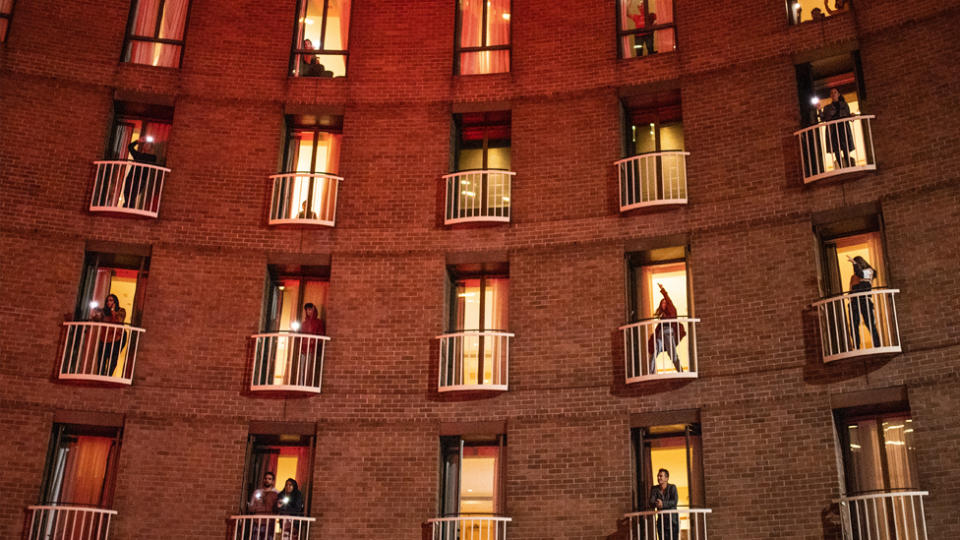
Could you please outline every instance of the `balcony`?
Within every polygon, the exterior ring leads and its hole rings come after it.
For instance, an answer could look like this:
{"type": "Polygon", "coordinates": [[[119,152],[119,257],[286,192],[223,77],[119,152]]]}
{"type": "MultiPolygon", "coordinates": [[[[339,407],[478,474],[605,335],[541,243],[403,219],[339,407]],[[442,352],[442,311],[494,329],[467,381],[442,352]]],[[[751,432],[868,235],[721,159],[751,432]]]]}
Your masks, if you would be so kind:
{"type": "Polygon", "coordinates": [[[804,183],[810,183],[830,177],[875,170],[876,164],[870,122],[875,116],[866,115],[845,118],[817,124],[795,132],[800,145],[802,172],[804,183]]]}
{"type": "Polygon", "coordinates": [[[634,156],[616,161],[620,187],[620,211],[624,212],[638,208],[663,205],[682,205],[687,203],[686,157],[690,152],[678,151],[665,151],[634,156]]]}
{"type": "Polygon", "coordinates": [[[513,518],[486,516],[467,516],[463,517],[437,518],[428,520],[432,531],[431,540],[506,540],[506,533],[507,525],[513,518]]]}
{"type": "Polygon", "coordinates": [[[451,224],[471,222],[510,222],[510,198],[512,177],[517,173],[503,170],[468,170],[442,176],[446,183],[445,224],[451,224]]]}
{"type": "Polygon", "coordinates": [[[291,224],[325,226],[333,227],[335,223],[339,185],[343,178],[332,174],[319,173],[293,172],[273,175],[269,176],[273,184],[269,220],[269,225],[291,224]]]}
{"type": "Polygon", "coordinates": [[[120,324],[97,322],[65,322],[66,331],[60,369],[58,377],[62,380],[82,380],[114,383],[131,385],[140,338],[145,331],[141,328],[120,324]]]}
{"type": "Polygon", "coordinates": [[[254,334],[255,348],[250,391],[277,391],[315,393],[320,393],[321,389],[324,351],[326,343],[330,338],[326,336],[286,332],[254,334]]]}
{"type": "Polygon", "coordinates": [[[276,515],[244,515],[230,517],[233,522],[233,532],[231,538],[235,540],[310,540],[310,525],[315,522],[317,518],[307,517],[276,515]]]}
{"type": "Polygon", "coordinates": [[[697,351],[695,335],[695,328],[700,319],[685,317],[671,319],[650,319],[622,326],[624,338],[625,371],[627,384],[648,380],[667,379],[697,378],[697,351]]]}
{"type": "Polygon", "coordinates": [[[508,390],[508,366],[510,341],[514,334],[496,331],[461,331],[438,336],[440,343],[438,392],[473,390],[483,390],[504,391],[508,390]]]}
{"type": "Polygon", "coordinates": [[[170,169],[151,164],[132,161],[95,161],[96,172],[89,210],[93,212],[99,212],[115,214],[124,214],[156,218],[158,214],[164,180],[170,169]]]}
{"type": "Polygon", "coordinates": [[[897,491],[845,497],[837,501],[840,505],[845,540],[927,540],[927,535],[922,498],[929,494],[925,491],[897,491]]]}
{"type": "Polygon", "coordinates": [[[711,513],[712,509],[694,508],[684,508],[686,509],[656,510],[629,513],[623,517],[628,522],[630,534],[630,540],[647,540],[680,538],[686,540],[707,540],[707,514],[711,513]]]}
{"type": "Polygon", "coordinates": [[[853,357],[901,353],[901,348],[894,295],[900,291],[897,289],[875,289],[867,291],[848,293],[818,301],[813,304],[818,313],[823,359],[825,363],[853,357]]]}
{"type": "Polygon", "coordinates": [[[27,540],[58,540],[62,539],[79,540],[108,540],[111,518],[118,513],[113,510],[75,506],[49,505],[29,506],[28,510],[31,515],[27,540]]]}

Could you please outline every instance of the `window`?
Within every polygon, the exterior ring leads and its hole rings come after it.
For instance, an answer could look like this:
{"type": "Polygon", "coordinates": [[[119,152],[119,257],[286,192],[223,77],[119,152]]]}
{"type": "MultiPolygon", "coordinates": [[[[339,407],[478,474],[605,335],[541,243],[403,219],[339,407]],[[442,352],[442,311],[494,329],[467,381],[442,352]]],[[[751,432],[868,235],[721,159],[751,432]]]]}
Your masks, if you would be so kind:
{"type": "Polygon", "coordinates": [[[123,57],[124,62],[164,67],[179,68],[181,63],[186,24],[189,13],[189,0],[132,0],[123,57]]]}
{"type": "Polygon", "coordinates": [[[115,295],[121,308],[125,313],[123,324],[139,325],[142,313],[150,256],[125,253],[88,252],[85,257],[85,263],[75,313],[75,320],[89,320],[97,310],[102,310],[108,295],[115,295]]]}
{"type": "Polygon", "coordinates": [[[627,338],[627,380],[639,376],[697,372],[694,338],[694,320],[690,318],[692,302],[688,279],[685,247],[680,246],[626,254],[629,323],[640,323],[635,325],[628,325],[627,330],[635,328],[627,338]]]}
{"type": "Polygon", "coordinates": [[[687,196],[686,185],[686,165],[679,89],[667,92],[651,95],[630,97],[624,101],[625,119],[624,147],[628,156],[637,156],[637,159],[620,161],[621,205],[628,208],[658,201],[685,201],[687,196]]]}
{"type": "Polygon", "coordinates": [[[338,184],[339,162],[340,157],[342,117],[319,117],[307,115],[288,117],[283,167],[285,171],[276,176],[271,207],[271,216],[281,220],[290,219],[326,222],[332,224],[335,217],[338,184]]]}
{"type": "MultiPolygon", "coordinates": [[[[506,441],[506,435],[495,436],[441,436],[441,455],[442,461],[440,495],[440,513],[442,517],[471,516],[494,516],[503,514],[503,476],[506,441]]],[[[487,538],[486,530],[475,538],[487,538]]],[[[490,523],[483,524],[478,522],[479,527],[492,527],[490,523]]]]}
{"type": "Polygon", "coordinates": [[[459,114],[454,116],[456,135],[454,151],[454,168],[459,174],[447,175],[447,199],[446,222],[479,220],[496,221],[510,221],[511,163],[511,115],[509,111],[459,114]]]}
{"type": "Polygon", "coordinates": [[[88,426],[68,424],[54,424],[48,456],[43,493],[43,504],[87,506],[110,509],[112,502],[117,460],[121,438],[121,429],[117,427],[88,426]]]}
{"type": "Polygon", "coordinates": [[[787,12],[788,18],[791,24],[796,25],[805,22],[824,19],[845,11],[849,8],[850,0],[786,0],[785,4],[787,12]]]}
{"type": "Polygon", "coordinates": [[[273,514],[276,508],[284,507],[284,512],[277,512],[285,515],[302,516],[309,515],[314,445],[314,436],[302,434],[250,434],[248,440],[245,486],[240,508],[243,514],[273,514]],[[300,495],[284,492],[288,480],[294,480],[300,495]],[[273,475],[269,482],[264,481],[265,477],[273,475]]]}
{"type": "Polygon", "coordinates": [[[173,120],[173,108],[125,102],[116,102],[114,122],[111,132],[111,137],[106,159],[113,160],[131,160],[162,165],[166,163],[166,152],[173,120]]]}
{"type": "Polygon", "coordinates": [[[825,112],[833,102],[831,89],[837,89],[841,100],[849,107],[849,114],[858,116],[861,112],[861,102],[865,97],[865,91],[862,85],[862,71],[859,50],[840,55],[820,58],[794,66],[797,74],[799,100],[804,126],[832,119],[826,117],[825,112]]]}
{"type": "Polygon", "coordinates": [[[445,357],[450,366],[441,366],[441,384],[470,385],[505,385],[509,346],[508,325],[508,305],[509,273],[508,264],[464,265],[448,269],[449,312],[448,316],[449,334],[462,333],[461,339],[446,340],[446,346],[451,349],[445,357]]]}
{"type": "Polygon", "coordinates": [[[270,266],[269,272],[268,295],[267,293],[263,330],[269,332],[298,332],[304,330],[303,325],[306,315],[304,305],[311,304],[316,308],[319,327],[310,327],[311,333],[325,335],[326,310],[329,281],[329,266],[307,266],[289,265],[287,266],[270,266]]]}
{"type": "Polygon", "coordinates": [[[676,50],[676,42],[673,0],[618,0],[618,33],[621,58],[630,58],[646,56],[657,53],[670,52],[676,50]]]}
{"type": "Polygon", "coordinates": [[[462,75],[501,73],[510,71],[510,32],[511,0],[457,0],[457,33],[455,45],[455,64],[457,72],[462,75]]]}
{"type": "Polygon", "coordinates": [[[888,281],[883,244],[882,226],[881,217],[875,213],[860,217],[855,217],[816,226],[815,230],[821,246],[821,291],[826,297],[853,291],[884,287],[888,281]],[[869,267],[861,268],[855,267],[856,257],[860,257],[869,267]]]}
{"type": "Polygon", "coordinates": [[[11,18],[14,5],[14,0],[0,0],[0,43],[5,42],[9,23],[11,18]]]}
{"type": "Polygon", "coordinates": [[[291,62],[291,73],[295,76],[320,77],[342,77],[346,75],[346,68],[351,4],[350,0],[298,0],[296,24],[291,62]]]}

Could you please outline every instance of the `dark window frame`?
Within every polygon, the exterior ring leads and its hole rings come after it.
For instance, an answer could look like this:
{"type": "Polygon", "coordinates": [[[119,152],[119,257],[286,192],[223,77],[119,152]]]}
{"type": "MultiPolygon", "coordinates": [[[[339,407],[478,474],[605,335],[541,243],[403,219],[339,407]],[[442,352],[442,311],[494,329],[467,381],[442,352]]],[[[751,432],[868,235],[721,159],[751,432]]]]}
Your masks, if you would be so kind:
{"type": "MultiPolygon", "coordinates": [[[[508,43],[504,45],[491,45],[475,47],[462,47],[460,43],[462,30],[462,19],[463,11],[461,7],[462,0],[457,0],[455,4],[454,60],[454,75],[461,76],[461,55],[465,53],[500,51],[504,50],[508,51],[508,64],[510,69],[506,72],[469,74],[467,75],[480,75],[509,73],[513,71],[512,50],[513,41],[512,36],[513,29],[512,17],[508,26],[508,43]]],[[[487,39],[488,2],[484,1],[482,5],[481,43],[485,43],[487,39]]],[[[513,13],[512,0],[509,0],[509,14],[513,13]]]]}
{"type": "MultiPolygon", "coordinates": [[[[271,438],[280,439],[286,435],[280,434],[249,432],[247,437],[241,488],[241,496],[239,501],[240,515],[247,514],[247,504],[251,493],[259,487],[262,476],[265,471],[257,471],[256,476],[252,464],[257,436],[262,439],[271,438]]],[[[307,490],[300,486],[300,490],[304,498],[304,506],[303,517],[310,517],[310,506],[312,499],[314,470],[316,465],[317,434],[315,432],[308,434],[289,434],[310,440],[307,444],[289,444],[285,445],[280,441],[273,445],[261,443],[265,446],[278,446],[305,447],[309,448],[310,461],[309,468],[310,482],[307,490]]],[[[278,485],[286,482],[277,477],[276,471],[271,471],[274,476],[274,488],[281,492],[284,486],[278,485]]]]}
{"type": "Polygon", "coordinates": [[[132,34],[135,21],[136,10],[140,0],[132,0],[130,7],[120,61],[122,63],[132,63],[126,59],[129,46],[133,41],[159,44],[180,46],[177,67],[167,66],[152,66],[169,69],[181,69],[186,41],[190,24],[190,17],[194,1],[188,0],[182,39],[178,40],[159,37],[166,0],[160,0],[157,10],[157,15],[153,36],[138,36],[132,34]]]}
{"type": "MultiPolygon", "coordinates": [[[[674,45],[674,49],[666,52],[675,52],[679,47],[679,42],[677,34],[676,0],[672,0],[672,22],[665,24],[656,24],[640,29],[623,29],[623,22],[620,12],[621,3],[625,0],[617,0],[614,6],[616,14],[617,36],[616,34],[618,55],[619,59],[631,60],[637,58],[643,58],[664,53],[660,51],[644,55],[625,56],[623,48],[623,38],[632,35],[649,35],[652,43],[654,32],[660,30],[673,29],[674,45]]],[[[643,4],[645,17],[649,17],[650,13],[648,7],[649,0],[645,0],[643,4]]]]}
{"type": "Polygon", "coordinates": [[[12,20],[13,13],[16,6],[16,0],[11,0],[11,4],[9,12],[4,12],[0,11],[0,19],[6,19],[6,26],[2,34],[0,34],[0,44],[5,43],[7,39],[7,37],[12,20]]]}
{"type": "Polygon", "coordinates": [[[493,148],[512,148],[512,111],[490,111],[482,113],[463,113],[454,115],[454,125],[456,134],[454,150],[454,167],[457,172],[463,172],[470,169],[462,169],[460,161],[460,152],[464,149],[478,149],[475,142],[468,142],[464,140],[464,129],[480,129],[484,132],[479,147],[482,151],[481,170],[503,170],[507,171],[511,169],[490,169],[488,151],[493,148]],[[465,115],[481,114],[485,117],[479,122],[465,123],[465,115]],[[491,132],[498,129],[506,129],[506,137],[500,138],[491,138],[491,132]],[[504,118],[498,118],[494,115],[504,115],[504,118]],[[490,144],[505,142],[506,144],[490,144]]]}
{"type": "Polygon", "coordinates": [[[828,250],[831,243],[835,244],[836,240],[860,235],[874,233],[879,236],[880,247],[882,258],[878,261],[867,261],[875,267],[880,267],[882,281],[878,281],[874,289],[889,287],[893,281],[886,239],[885,228],[882,213],[876,213],[852,217],[847,220],[832,221],[814,225],[813,230],[817,244],[816,258],[821,299],[828,299],[849,293],[844,283],[838,282],[840,274],[838,265],[844,262],[834,260],[829,254],[828,250]],[[852,226],[845,225],[856,222],[863,222],[852,226]],[[831,266],[832,261],[838,263],[835,268],[831,266]]]}
{"type": "MultiPolygon", "coordinates": [[[[872,420],[876,422],[882,479],[884,484],[880,491],[885,492],[893,490],[890,486],[889,464],[887,454],[884,450],[886,442],[882,424],[886,420],[894,418],[904,418],[912,420],[912,410],[898,407],[891,410],[872,412],[852,412],[842,409],[834,411],[835,424],[840,445],[846,495],[856,495],[872,493],[877,491],[862,491],[850,492],[850,486],[854,483],[852,479],[853,471],[851,455],[849,451],[850,441],[847,425],[853,422],[872,420]]],[[[919,486],[913,486],[910,490],[920,490],[919,486]]]]}
{"type": "MultiPolygon", "coordinates": [[[[293,330],[279,328],[280,314],[282,308],[278,304],[277,299],[280,291],[278,283],[282,280],[298,280],[297,313],[297,321],[302,320],[304,315],[303,306],[305,298],[306,283],[311,281],[326,282],[329,287],[330,277],[328,266],[305,266],[296,271],[287,271],[276,265],[267,265],[266,287],[263,304],[263,313],[261,328],[263,332],[289,332],[293,330]]],[[[326,324],[325,306],[317,306],[318,318],[326,324]]]]}
{"type": "MultiPolygon", "coordinates": [[[[117,125],[132,121],[141,121],[141,133],[145,132],[150,124],[166,124],[172,127],[173,123],[173,107],[168,107],[169,111],[164,111],[162,107],[141,106],[144,112],[129,112],[125,110],[127,102],[117,101],[114,105],[114,113],[107,147],[104,155],[106,160],[124,160],[127,159],[115,156],[115,152],[119,150],[124,157],[127,153],[127,147],[117,149],[118,134],[117,125]],[[166,117],[160,115],[161,112],[168,112],[166,117]]],[[[166,161],[165,151],[154,164],[162,167],[166,161]]],[[[164,144],[169,144],[169,139],[164,144]]]]}
{"type": "Polygon", "coordinates": [[[440,464],[438,494],[438,516],[443,517],[454,517],[478,515],[489,515],[485,513],[473,514],[460,512],[460,483],[462,478],[463,448],[469,446],[498,446],[498,466],[495,472],[494,516],[503,516],[506,506],[506,471],[507,437],[506,433],[500,433],[496,435],[478,436],[474,437],[468,434],[439,436],[439,460],[440,464]],[[448,492],[451,483],[447,476],[447,457],[453,452],[457,452],[457,475],[453,488],[456,492],[457,510],[454,512],[447,508],[448,492]]]}
{"type": "Polygon", "coordinates": [[[96,507],[104,509],[111,509],[115,492],[119,460],[122,446],[123,426],[100,426],[55,422],[52,427],[51,434],[48,446],[40,492],[39,504],[43,505],[54,504],[70,504],[70,501],[62,502],[51,497],[52,483],[55,479],[57,452],[66,437],[75,436],[94,435],[114,438],[114,444],[108,456],[103,484],[101,488],[100,502],[96,507]]]}
{"type": "MultiPolygon", "coordinates": [[[[649,454],[644,441],[652,439],[679,437],[677,433],[665,434],[647,434],[648,430],[657,426],[645,426],[641,427],[632,427],[630,431],[632,460],[634,481],[633,485],[634,497],[632,502],[634,511],[648,511],[647,499],[651,489],[655,483],[656,473],[653,469],[652,464],[648,468],[649,454]]],[[[686,440],[686,448],[687,456],[686,461],[688,482],[694,483],[693,471],[691,470],[692,456],[691,436],[700,437],[701,448],[698,454],[700,476],[695,481],[699,483],[699,490],[689,489],[689,508],[700,508],[706,506],[705,496],[702,440],[702,425],[697,422],[680,422],[684,427],[683,435],[686,440]],[[696,500],[697,494],[705,498],[702,500],[696,500]]],[[[678,500],[678,509],[684,506],[678,500]]]]}
{"type": "Polygon", "coordinates": [[[94,291],[97,270],[102,267],[111,267],[137,270],[137,279],[133,303],[130,308],[130,326],[139,326],[144,309],[145,297],[145,292],[148,281],[150,261],[151,255],[139,255],[90,250],[86,250],[85,254],[74,313],[74,320],[79,321],[89,320],[90,312],[89,300],[103,300],[91,298],[94,291]],[[139,258],[138,265],[124,264],[123,259],[139,258]],[[119,258],[120,262],[100,262],[109,258],[119,258]]]}
{"type": "Polygon", "coordinates": [[[329,171],[318,171],[316,162],[319,138],[321,133],[327,133],[342,136],[342,126],[338,125],[326,125],[318,123],[310,124],[291,120],[287,122],[284,142],[281,173],[293,173],[297,172],[306,173],[312,173],[335,174],[329,171]],[[313,142],[310,171],[299,171],[289,165],[294,157],[291,155],[290,144],[295,132],[309,131],[313,132],[312,142],[313,142]]]}
{"type": "MultiPolygon", "coordinates": [[[[349,49],[324,49],[328,19],[329,0],[323,0],[323,15],[321,25],[321,48],[312,50],[299,48],[298,38],[300,34],[301,26],[307,24],[299,20],[305,17],[306,9],[310,0],[297,0],[294,22],[290,57],[288,69],[289,76],[305,77],[302,73],[293,74],[299,65],[299,59],[303,54],[326,55],[340,55],[344,57],[344,79],[347,75],[349,67],[349,49]]],[[[347,33],[348,47],[354,21],[352,12],[354,5],[352,1],[350,6],[351,14],[347,33]]],[[[311,78],[324,78],[316,75],[306,77],[311,78]]]]}
{"type": "Polygon", "coordinates": [[[637,274],[642,268],[669,264],[684,263],[687,299],[686,315],[678,315],[678,317],[694,317],[693,312],[694,307],[692,289],[692,279],[690,273],[689,247],[685,245],[680,246],[672,246],[666,249],[683,248],[683,256],[660,260],[645,260],[653,250],[648,250],[625,253],[624,259],[626,276],[626,288],[627,300],[626,305],[628,324],[630,324],[653,319],[647,318],[641,318],[642,307],[638,303],[638,296],[640,284],[637,279],[637,274]]]}

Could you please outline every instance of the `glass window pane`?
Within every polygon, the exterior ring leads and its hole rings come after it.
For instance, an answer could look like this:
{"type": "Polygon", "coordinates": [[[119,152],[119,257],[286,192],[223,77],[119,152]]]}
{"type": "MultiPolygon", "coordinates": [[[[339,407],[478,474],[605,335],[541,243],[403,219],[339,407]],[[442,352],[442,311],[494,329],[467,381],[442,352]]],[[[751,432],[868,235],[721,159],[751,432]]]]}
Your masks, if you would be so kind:
{"type": "Polygon", "coordinates": [[[653,121],[649,123],[643,123],[632,126],[632,137],[634,141],[635,153],[638,155],[657,151],[656,136],[656,125],[653,121]]]}
{"type": "Polygon", "coordinates": [[[489,46],[502,45],[508,45],[510,36],[510,0],[489,0],[487,3],[488,9],[487,40],[485,44],[489,46]]]}
{"type": "Polygon", "coordinates": [[[660,125],[660,150],[684,150],[683,131],[682,123],[677,122],[660,125]]]}
{"type": "Polygon", "coordinates": [[[348,39],[350,15],[350,0],[328,0],[328,7],[326,27],[323,45],[323,50],[347,50],[348,46],[348,39]]]}
{"type": "Polygon", "coordinates": [[[501,330],[506,331],[508,327],[508,289],[509,279],[505,278],[487,278],[485,281],[486,288],[484,296],[484,325],[483,329],[494,330],[501,330]]]}
{"type": "Polygon", "coordinates": [[[156,27],[156,23],[159,7],[159,0],[134,0],[135,4],[133,14],[133,24],[131,31],[131,36],[155,37],[156,27]]]}
{"type": "Polygon", "coordinates": [[[890,489],[907,489],[919,487],[919,479],[917,470],[913,438],[912,419],[905,417],[889,418],[882,422],[881,426],[883,430],[884,441],[890,489]]]}
{"type": "Polygon", "coordinates": [[[502,73],[510,72],[510,61],[509,50],[497,50],[495,51],[472,52],[462,53],[460,57],[460,71],[462,75],[479,74],[502,73]]]}
{"type": "Polygon", "coordinates": [[[457,302],[456,330],[476,330],[480,329],[480,292],[481,279],[467,279],[456,282],[456,304],[457,302]]]}
{"type": "Polygon", "coordinates": [[[653,25],[662,25],[671,24],[673,21],[673,0],[650,0],[647,5],[649,16],[648,24],[653,25]]]}
{"type": "Polygon", "coordinates": [[[482,148],[463,148],[459,150],[458,159],[458,169],[462,171],[479,169],[483,169],[483,152],[482,148]]]}
{"type": "Polygon", "coordinates": [[[460,47],[478,47],[483,45],[482,41],[483,23],[483,2],[487,0],[460,0],[460,47]]]}
{"type": "Polygon", "coordinates": [[[511,146],[505,146],[503,147],[489,147],[487,153],[487,168],[492,169],[502,169],[509,170],[511,166],[511,146]]]}
{"type": "Polygon", "coordinates": [[[166,0],[164,4],[164,12],[161,21],[159,38],[164,39],[183,40],[186,18],[189,4],[189,0],[166,0]]]}
{"type": "Polygon", "coordinates": [[[278,301],[277,312],[279,316],[277,329],[280,331],[291,331],[291,323],[299,320],[300,307],[297,302],[298,302],[300,291],[300,279],[282,279],[277,287],[278,291],[278,301]]]}
{"type": "Polygon", "coordinates": [[[463,515],[491,515],[495,513],[497,488],[496,483],[499,455],[499,448],[495,446],[464,446],[461,475],[460,496],[461,507],[459,512],[463,515]]]}
{"type": "Polygon", "coordinates": [[[622,30],[631,30],[643,28],[648,26],[648,19],[646,15],[646,10],[644,4],[646,0],[620,0],[620,21],[622,30]]]}
{"type": "Polygon", "coordinates": [[[851,493],[860,493],[884,489],[884,483],[877,423],[874,418],[862,421],[848,423],[846,426],[849,442],[846,450],[848,458],[848,468],[847,475],[849,483],[847,490],[851,493]]]}

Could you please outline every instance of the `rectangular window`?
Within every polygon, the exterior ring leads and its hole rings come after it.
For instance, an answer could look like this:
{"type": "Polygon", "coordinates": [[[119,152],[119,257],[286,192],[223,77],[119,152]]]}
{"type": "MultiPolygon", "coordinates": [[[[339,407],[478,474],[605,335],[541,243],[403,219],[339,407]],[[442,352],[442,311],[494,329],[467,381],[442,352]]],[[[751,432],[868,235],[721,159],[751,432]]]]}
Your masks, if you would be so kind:
{"type": "Polygon", "coordinates": [[[786,0],[785,2],[788,18],[791,24],[795,25],[810,21],[821,20],[838,14],[847,11],[851,2],[847,0],[828,0],[824,1],[820,0],[786,0]]]}
{"type": "Polygon", "coordinates": [[[5,42],[8,28],[14,5],[14,0],[0,0],[0,43],[5,42]]]}
{"type": "Polygon", "coordinates": [[[124,62],[164,67],[179,68],[181,64],[186,25],[189,13],[189,0],[132,0],[123,57],[124,62]]]}
{"type": "Polygon", "coordinates": [[[117,427],[86,426],[69,424],[54,424],[47,463],[43,493],[43,504],[87,506],[110,509],[112,502],[117,460],[121,438],[121,429],[117,427]]]}
{"type": "Polygon", "coordinates": [[[350,0],[298,0],[295,33],[290,69],[293,76],[320,77],[342,77],[346,75],[351,4],[350,0]]]}
{"type": "Polygon", "coordinates": [[[454,365],[446,366],[444,373],[457,379],[456,385],[496,385],[505,384],[509,346],[508,327],[508,309],[509,271],[507,263],[484,265],[464,265],[448,269],[448,334],[463,334],[457,339],[447,340],[447,359],[454,365]]]}
{"type": "Polygon", "coordinates": [[[511,0],[458,0],[457,9],[457,33],[455,45],[455,62],[457,73],[464,75],[500,73],[510,72],[510,32],[511,0]]]}
{"type": "Polygon", "coordinates": [[[268,291],[265,301],[264,318],[262,330],[266,332],[295,332],[325,335],[327,298],[329,287],[329,267],[323,266],[276,266],[268,267],[268,291]],[[308,303],[316,309],[316,321],[306,313],[308,303]]]}
{"type": "Polygon", "coordinates": [[[105,157],[109,160],[129,160],[160,165],[164,165],[166,161],[166,154],[173,118],[173,108],[125,102],[116,102],[114,119],[109,146],[105,157]]]}
{"type": "Polygon", "coordinates": [[[248,440],[245,486],[242,502],[242,512],[248,514],[280,514],[294,516],[305,516],[309,514],[315,436],[298,434],[250,434],[248,440]],[[296,490],[285,487],[291,479],[295,484],[296,490]]]}
{"type": "Polygon", "coordinates": [[[795,68],[797,77],[799,102],[804,125],[806,126],[846,116],[861,114],[861,102],[865,97],[859,51],[854,51],[840,55],[820,58],[807,63],[797,64],[795,68]],[[836,105],[832,96],[832,89],[837,89],[839,95],[836,105]]]}
{"type": "Polygon", "coordinates": [[[287,128],[282,175],[275,185],[272,202],[271,215],[302,220],[320,220],[332,222],[334,218],[338,185],[338,180],[329,176],[338,176],[341,142],[342,117],[289,116],[287,120],[287,128]]]}
{"type": "MultiPolygon", "coordinates": [[[[497,436],[441,436],[441,447],[442,461],[440,493],[440,513],[442,517],[470,516],[495,516],[503,513],[503,476],[506,441],[506,435],[497,436]]],[[[493,527],[490,523],[477,522],[479,527],[493,527]]],[[[485,530],[475,538],[488,538],[485,530]]]]}
{"type": "Polygon", "coordinates": [[[88,251],[85,257],[84,271],[81,280],[75,313],[75,320],[88,320],[92,318],[100,317],[106,322],[139,325],[141,319],[150,260],[149,256],[121,253],[92,252],[88,251]],[[109,295],[115,296],[118,301],[117,309],[106,310],[106,302],[109,295]]]}
{"type": "Polygon", "coordinates": [[[621,58],[630,58],[646,56],[657,53],[671,52],[676,49],[674,10],[674,0],[618,0],[618,33],[621,58]]]}
{"type": "Polygon", "coordinates": [[[511,111],[492,112],[459,114],[454,116],[456,135],[453,152],[455,170],[463,174],[449,175],[446,216],[448,220],[474,220],[509,221],[510,213],[511,174],[511,111]]]}
{"type": "Polygon", "coordinates": [[[674,200],[685,201],[687,196],[686,177],[686,163],[679,89],[668,92],[645,96],[633,96],[624,100],[624,149],[628,158],[619,162],[621,186],[621,205],[628,208],[639,203],[674,200]]]}

